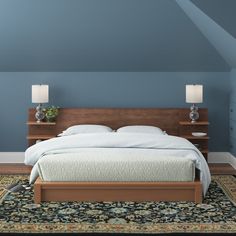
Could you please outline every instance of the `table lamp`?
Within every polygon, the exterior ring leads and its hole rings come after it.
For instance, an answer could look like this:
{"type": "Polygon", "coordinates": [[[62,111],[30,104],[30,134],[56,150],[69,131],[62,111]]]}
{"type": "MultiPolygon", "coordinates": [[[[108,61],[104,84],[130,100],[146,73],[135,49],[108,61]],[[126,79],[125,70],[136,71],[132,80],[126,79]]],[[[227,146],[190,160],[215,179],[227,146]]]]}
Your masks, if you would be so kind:
{"type": "Polygon", "coordinates": [[[203,86],[201,85],[186,85],[186,103],[192,103],[191,108],[190,106],[190,111],[191,111],[189,115],[190,118],[192,123],[196,122],[199,118],[198,107],[195,105],[198,103],[202,103],[203,101],[203,86]]]}
{"type": "Polygon", "coordinates": [[[38,103],[38,107],[37,105],[36,110],[35,116],[37,120],[37,122],[41,122],[44,119],[45,115],[43,111],[42,103],[48,103],[49,92],[48,91],[48,85],[32,85],[32,103],[38,103]]]}

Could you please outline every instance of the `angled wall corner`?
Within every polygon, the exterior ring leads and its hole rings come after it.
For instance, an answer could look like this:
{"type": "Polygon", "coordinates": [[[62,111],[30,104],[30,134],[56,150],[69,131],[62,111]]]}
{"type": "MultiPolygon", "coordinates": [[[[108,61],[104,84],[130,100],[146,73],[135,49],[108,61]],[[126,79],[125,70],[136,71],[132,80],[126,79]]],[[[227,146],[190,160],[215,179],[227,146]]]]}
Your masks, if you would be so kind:
{"type": "Polygon", "coordinates": [[[230,117],[229,121],[230,129],[229,133],[230,147],[230,153],[234,156],[236,157],[236,68],[233,68],[230,73],[230,96],[229,117],[230,117]]]}
{"type": "MultiPolygon", "coordinates": [[[[236,68],[232,68],[229,75],[230,79],[230,102],[232,102],[236,103],[236,68]]],[[[235,119],[236,121],[236,116],[235,119]]]]}
{"type": "Polygon", "coordinates": [[[230,34],[226,31],[208,16],[191,2],[190,0],[175,0],[176,2],[180,7],[192,21],[198,28],[201,32],[215,48],[218,52],[221,55],[231,68],[236,68],[236,39],[230,34]]]}

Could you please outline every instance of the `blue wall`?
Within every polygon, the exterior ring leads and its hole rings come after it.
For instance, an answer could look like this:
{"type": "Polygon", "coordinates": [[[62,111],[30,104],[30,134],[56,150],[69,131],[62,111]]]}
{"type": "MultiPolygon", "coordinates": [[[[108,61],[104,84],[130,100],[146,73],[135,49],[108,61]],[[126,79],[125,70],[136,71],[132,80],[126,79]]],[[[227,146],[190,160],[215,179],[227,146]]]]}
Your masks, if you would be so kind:
{"type": "Polygon", "coordinates": [[[230,128],[229,138],[230,144],[230,151],[236,158],[236,68],[235,68],[231,70],[230,77],[230,105],[229,110],[230,118],[229,122],[230,128]]]}
{"type": "Polygon", "coordinates": [[[230,73],[230,102],[232,102],[236,103],[236,68],[233,68],[230,73]]]}
{"type": "Polygon", "coordinates": [[[0,122],[1,139],[0,144],[0,151],[24,151],[27,144],[26,139],[27,129],[26,125],[28,108],[34,106],[31,102],[31,84],[45,83],[50,85],[50,103],[62,107],[170,107],[190,107],[185,102],[185,85],[195,83],[204,84],[204,103],[198,107],[209,107],[210,133],[210,151],[229,151],[229,121],[228,109],[229,99],[229,72],[68,72],[2,72],[0,75],[0,105],[1,109],[0,122]]]}
{"type": "Polygon", "coordinates": [[[135,71],[158,71],[197,71],[218,72],[231,70],[229,66],[177,4],[174,0],[71,0],[46,0],[40,0],[36,1],[28,0],[0,0],[0,33],[1,37],[0,46],[0,71],[15,72],[21,71],[30,72],[61,71],[65,72],[78,71],[107,71],[111,72],[118,71],[130,72],[135,71]]]}

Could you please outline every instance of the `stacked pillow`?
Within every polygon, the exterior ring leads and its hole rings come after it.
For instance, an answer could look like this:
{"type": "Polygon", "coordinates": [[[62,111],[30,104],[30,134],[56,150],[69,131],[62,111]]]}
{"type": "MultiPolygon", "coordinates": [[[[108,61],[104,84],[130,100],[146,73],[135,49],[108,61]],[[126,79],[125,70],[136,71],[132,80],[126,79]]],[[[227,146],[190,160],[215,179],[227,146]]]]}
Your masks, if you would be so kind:
{"type": "Polygon", "coordinates": [[[137,125],[133,125],[131,126],[125,126],[118,129],[117,132],[122,133],[143,133],[156,134],[160,134],[162,135],[166,133],[164,132],[159,128],[154,126],[137,125]]]}
{"type": "Polygon", "coordinates": [[[97,125],[84,124],[80,125],[75,125],[68,128],[57,136],[66,136],[78,134],[83,133],[98,133],[111,132],[113,131],[110,127],[102,125],[97,125]]]}

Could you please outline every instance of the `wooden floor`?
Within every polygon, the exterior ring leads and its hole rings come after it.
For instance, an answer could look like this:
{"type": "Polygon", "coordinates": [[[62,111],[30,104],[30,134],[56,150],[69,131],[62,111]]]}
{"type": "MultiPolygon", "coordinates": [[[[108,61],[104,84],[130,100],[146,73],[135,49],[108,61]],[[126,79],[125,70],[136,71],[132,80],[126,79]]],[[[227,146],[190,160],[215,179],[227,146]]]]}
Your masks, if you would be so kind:
{"type": "Polygon", "coordinates": [[[210,171],[212,175],[236,175],[236,169],[233,168],[230,164],[224,163],[209,163],[209,165],[210,171]]]}
{"type": "MultiPolygon", "coordinates": [[[[32,168],[31,166],[26,166],[23,164],[0,164],[0,174],[29,174],[32,168]]],[[[236,171],[230,164],[222,163],[209,163],[209,167],[212,175],[217,175],[221,174],[230,175],[236,175],[236,171]]]]}
{"type": "Polygon", "coordinates": [[[0,174],[30,174],[32,168],[31,166],[27,166],[23,164],[0,164],[0,174]]]}

